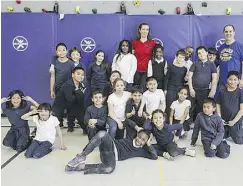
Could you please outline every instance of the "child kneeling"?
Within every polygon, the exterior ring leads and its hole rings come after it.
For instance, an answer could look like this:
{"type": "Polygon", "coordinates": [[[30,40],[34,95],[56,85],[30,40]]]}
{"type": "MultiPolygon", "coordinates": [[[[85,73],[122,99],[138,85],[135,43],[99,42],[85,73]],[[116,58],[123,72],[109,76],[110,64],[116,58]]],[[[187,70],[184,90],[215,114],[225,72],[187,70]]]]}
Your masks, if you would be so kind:
{"type": "Polygon", "coordinates": [[[54,116],[51,115],[51,105],[48,103],[43,103],[39,105],[38,110],[34,110],[25,114],[21,117],[21,119],[26,120],[32,120],[36,123],[37,129],[36,136],[31,144],[25,153],[26,158],[40,158],[48,154],[52,151],[52,147],[55,140],[56,132],[56,130],[60,138],[61,144],[61,150],[66,150],[66,147],[65,147],[63,142],[61,130],[60,128],[58,119],[54,116]]]}

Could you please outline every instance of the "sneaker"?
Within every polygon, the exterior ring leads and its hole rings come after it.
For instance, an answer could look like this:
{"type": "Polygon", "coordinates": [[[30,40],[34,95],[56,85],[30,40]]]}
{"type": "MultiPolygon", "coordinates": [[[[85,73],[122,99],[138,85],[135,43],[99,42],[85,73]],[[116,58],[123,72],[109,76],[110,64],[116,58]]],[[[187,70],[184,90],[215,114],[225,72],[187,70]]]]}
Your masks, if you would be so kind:
{"type": "Polygon", "coordinates": [[[184,131],[180,134],[182,135],[178,138],[183,139],[187,138],[188,132],[187,131],[184,131]]]}
{"type": "Polygon", "coordinates": [[[67,165],[70,167],[76,167],[80,164],[84,164],[86,159],[86,157],[82,155],[78,154],[77,154],[75,158],[74,158],[70,161],[69,161],[67,165]]]}
{"type": "Polygon", "coordinates": [[[195,149],[191,149],[187,148],[185,150],[185,155],[189,156],[194,157],[196,156],[196,152],[195,149]]]}
{"type": "Polygon", "coordinates": [[[85,167],[85,164],[83,163],[81,164],[80,164],[76,167],[71,167],[67,165],[65,166],[65,170],[66,172],[79,171],[83,171],[85,167]]]}
{"type": "Polygon", "coordinates": [[[59,124],[60,128],[64,128],[64,127],[63,123],[61,123],[59,124]]]}
{"type": "Polygon", "coordinates": [[[68,132],[73,132],[74,130],[74,128],[70,127],[69,127],[67,131],[68,132]]]}
{"type": "Polygon", "coordinates": [[[164,152],[163,155],[164,158],[170,161],[174,161],[174,158],[171,156],[170,155],[168,152],[164,152]]]}

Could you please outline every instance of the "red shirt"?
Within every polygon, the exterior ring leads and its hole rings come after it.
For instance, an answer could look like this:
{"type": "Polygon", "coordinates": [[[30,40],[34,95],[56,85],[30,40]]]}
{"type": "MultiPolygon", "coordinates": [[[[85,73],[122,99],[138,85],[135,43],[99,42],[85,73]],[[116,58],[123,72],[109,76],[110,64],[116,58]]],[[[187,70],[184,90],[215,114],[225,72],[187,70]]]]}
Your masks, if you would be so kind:
{"type": "Polygon", "coordinates": [[[139,40],[134,40],[132,43],[133,50],[135,51],[134,55],[136,56],[137,60],[137,71],[140,72],[147,72],[148,64],[148,63],[151,58],[152,54],[152,50],[156,43],[154,40],[148,40],[145,42],[144,43],[139,40]]]}

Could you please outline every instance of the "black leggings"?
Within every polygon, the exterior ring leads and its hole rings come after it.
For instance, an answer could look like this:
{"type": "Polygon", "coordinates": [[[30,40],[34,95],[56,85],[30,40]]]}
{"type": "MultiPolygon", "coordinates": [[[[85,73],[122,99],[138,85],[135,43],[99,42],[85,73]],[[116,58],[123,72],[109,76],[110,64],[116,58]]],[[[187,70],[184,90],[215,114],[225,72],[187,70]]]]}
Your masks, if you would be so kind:
{"type": "Polygon", "coordinates": [[[171,155],[169,156],[175,157],[182,154],[185,154],[185,150],[183,148],[179,148],[176,143],[172,142],[170,143],[165,145],[161,145],[155,144],[153,146],[156,150],[158,155],[161,156],[163,156],[164,151],[165,152],[167,152],[171,155]]]}
{"type": "Polygon", "coordinates": [[[114,149],[114,145],[112,137],[105,131],[99,131],[89,142],[84,149],[82,154],[86,156],[92,152],[96,147],[99,147],[100,154],[100,158],[102,163],[98,164],[87,164],[85,165],[84,174],[109,174],[113,172],[115,168],[116,164],[115,154],[114,149]]]}
{"type": "Polygon", "coordinates": [[[142,87],[143,91],[146,91],[146,84],[147,72],[139,72],[137,70],[134,76],[134,85],[139,85],[141,89],[142,87]]]}

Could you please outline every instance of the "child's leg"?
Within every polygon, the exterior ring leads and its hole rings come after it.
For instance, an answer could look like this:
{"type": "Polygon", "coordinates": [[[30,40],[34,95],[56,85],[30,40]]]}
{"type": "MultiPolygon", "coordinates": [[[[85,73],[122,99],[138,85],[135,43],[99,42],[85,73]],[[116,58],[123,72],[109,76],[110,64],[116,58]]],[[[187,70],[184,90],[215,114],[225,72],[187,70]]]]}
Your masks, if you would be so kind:
{"type": "Polygon", "coordinates": [[[157,144],[156,144],[151,145],[155,148],[158,155],[159,156],[163,157],[168,160],[171,161],[172,161],[175,159],[167,152],[165,147],[157,144]]]}
{"type": "Polygon", "coordinates": [[[168,117],[170,116],[170,107],[173,101],[175,101],[177,98],[177,94],[176,90],[167,90],[166,99],[166,111],[165,111],[168,117]]]}
{"type": "Polygon", "coordinates": [[[83,109],[81,110],[79,110],[75,115],[76,119],[77,117],[78,123],[82,129],[83,130],[83,134],[87,134],[88,132],[87,131],[87,127],[84,123],[84,113],[83,109]]]}
{"type": "Polygon", "coordinates": [[[124,138],[125,126],[125,122],[122,122],[124,126],[124,128],[122,129],[117,128],[116,133],[115,139],[117,140],[122,139],[124,138]]]}
{"type": "Polygon", "coordinates": [[[170,143],[165,146],[166,150],[170,155],[170,156],[175,157],[182,154],[185,154],[185,149],[181,148],[178,147],[176,143],[172,142],[170,143]]]}
{"type": "Polygon", "coordinates": [[[231,127],[229,125],[229,132],[231,137],[236,144],[243,144],[243,131],[242,120],[239,120],[235,125],[231,127]]]}
{"type": "Polygon", "coordinates": [[[197,114],[203,111],[203,103],[204,99],[208,98],[209,92],[209,90],[207,89],[198,89],[200,90],[195,90],[196,94],[196,101],[195,114],[197,117],[197,114]]]}
{"type": "Polygon", "coordinates": [[[33,153],[35,150],[39,145],[39,144],[37,140],[33,140],[33,141],[27,150],[26,149],[25,156],[26,158],[30,158],[33,157],[33,153]]]}
{"type": "Polygon", "coordinates": [[[21,152],[27,149],[30,144],[29,130],[29,126],[25,127],[18,128],[18,129],[16,133],[17,135],[17,139],[16,150],[19,152],[21,152]]]}
{"type": "Polygon", "coordinates": [[[204,150],[204,153],[206,157],[215,157],[216,154],[216,150],[214,150],[210,148],[211,146],[211,142],[209,141],[202,141],[203,146],[204,150]]]}
{"type": "Polygon", "coordinates": [[[87,132],[89,141],[90,140],[97,134],[97,129],[95,126],[94,128],[87,126],[87,132]]]}
{"type": "Polygon", "coordinates": [[[190,119],[186,120],[185,120],[183,124],[183,127],[184,131],[189,131],[190,129],[190,119]]]}
{"type": "Polygon", "coordinates": [[[16,138],[16,134],[15,130],[11,129],[7,132],[7,133],[4,139],[3,140],[3,144],[4,146],[14,148],[12,149],[16,150],[17,139],[16,138]]]}
{"type": "Polygon", "coordinates": [[[38,141],[39,145],[34,151],[33,154],[33,158],[40,158],[48,154],[52,151],[52,144],[48,141],[42,141],[44,142],[39,142],[38,141]]]}
{"type": "Polygon", "coordinates": [[[71,113],[69,109],[67,111],[67,120],[68,128],[68,132],[73,132],[73,129],[75,125],[74,123],[75,121],[75,115],[71,113]]]}
{"type": "Polygon", "coordinates": [[[222,141],[217,147],[217,151],[216,156],[221,158],[223,159],[227,158],[230,154],[230,145],[228,145],[226,141],[222,141]]]}
{"type": "Polygon", "coordinates": [[[57,117],[60,123],[60,125],[59,123],[60,127],[63,127],[63,122],[64,112],[64,108],[60,108],[59,106],[55,104],[55,101],[52,108],[53,114],[53,115],[57,117]]]}
{"type": "Polygon", "coordinates": [[[132,129],[131,125],[136,125],[135,122],[129,119],[127,119],[125,120],[126,132],[126,138],[134,139],[136,136],[137,132],[133,127],[132,129]]]}
{"type": "Polygon", "coordinates": [[[109,152],[114,151],[113,140],[111,136],[105,131],[99,131],[89,142],[83,150],[84,151],[80,154],[79,154],[74,158],[70,161],[68,162],[68,166],[71,167],[77,167],[79,164],[84,163],[85,163],[86,157],[88,155],[97,147],[99,146],[103,151],[109,152]]]}
{"type": "Polygon", "coordinates": [[[110,136],[114,139],[116,137],[116,133],[118,126],[117,122],[115,121],[109,117],[107,119],[107,123],[109,126],[109,132],[110,136]]]}

